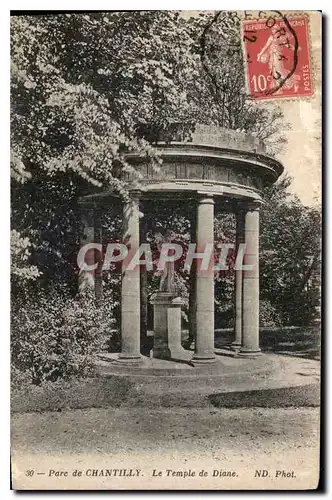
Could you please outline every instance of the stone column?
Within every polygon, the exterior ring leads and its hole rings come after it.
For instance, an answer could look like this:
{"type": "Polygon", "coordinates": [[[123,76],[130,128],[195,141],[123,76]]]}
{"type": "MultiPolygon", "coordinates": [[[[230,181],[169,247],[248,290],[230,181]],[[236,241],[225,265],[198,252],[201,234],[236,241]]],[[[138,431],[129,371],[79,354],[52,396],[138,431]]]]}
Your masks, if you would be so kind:
{"type": "MultiPolygon", "coordinates": [[[[194,261],[190,269],[189,284],[189,293],[188,316],[188,325],[189,331],[188,342],[188,346],[191,350],[195,348],[196,331],[196,261],[194,261]]],[[[196,217],[192,214],[191,221],[191,243],[194,243],[196,239],[196,217]]]]}
{"type": "MultiPolygon", "coordinates": [[[[149,355],[153,342],[153,337],[148,337],[147,334],[148,305],[148,298],[147,287],[148,283],[147,274],[147,269],[146,265],[141,265],[140,268],[140,331],[140,343],[141,347],[140,349],[141,353],[145,355],[149,355]]],[[[144,207],[141,206],[141,210],[143,208],[144,212],[143,216],[140,221],[140,243],[146,243],[147,225],[147,217],[145,212],[144,207]]]]}
{"type": "MultiPolygon", "coordinates": [[[[98,262],[98,266],[95,272],[95,297],[98,304],[102,301],[103,293],[102,267],[103,261],[103,252],[99,252],[98,250],[95,250],[95,262],[98,262]]],[[[95,209],[94,216],[95,238],[95,242],[102,245],[102,231],[101,216],[101,212],[99,208],[95,209]]]]}
{"type": "MultiPolygon", "coordinates": [[[[93,206],[81,204],[81,229],[80,246],[81,248],[88,244],[93,244],[95,235],[94,228],[94,210],[93,206]]],[[[95,271],[91,271],[80,268],[78,278],[78,288],[80,294],[87,293],[93,293],[95,289],[95,271]]],[[[86,252],[84,262],[89,265],[93,265],[95,262],[94,255],[94,250],[92,249],[86,252]]]]}
{"type": "Polygon", "coordinates": [[[141,350],[142,354],[146,354],[152,349],[148,345],[149,340],[147,336],[147,321],[148,305],[147,282],[147,271],[146,266],[141,266],[140,273],[140,303],[141,307],[140,314],[140,336],[141,350]]]}
{"type": "MultiPolygon", "coordinates": [[[[242,276],[242,268],[235,271],[235,324],[234,328],[235,338],[231,345],[231,350],[237,351],[241,348],[242,342],[242,276]]],[[[236,245],[235,243],[236,257],[240,243],[244,243],[244,214],[242,210],[238,210],[236,214],[236,245]]]]}
{"type": "MultiPolygon", "coordinates": [[[[216,358],[214,352],[214,285],[213,260],[212,258],[208,269],[204,271],[200,270],[202,261],[196,261],[197,268],[196,281],[196,334],[195,353],[192,360],[194,364],[215,362],[216,358]]],[[[214,240],[214,201],[212,196],[206,195],[198,199],[197,215],[196,253],[204,253],[207,244],[213,244],[214,240]]]]}
{"type": "Polygon", "coordinates": [[[245,252],[243,266],[249,265],[253,268],[249,270],[243,269],[243,282],[242,287],[243,293],[242,302],[243,300],[242,319],[242,346],[239,352],[239,356],[254,357],[260,354],[259,341],[259,204],[248,204],[245,216],[245,252]]]}
{"type": "Polygon", "coordinates": [[[126,267],[132,259],[139,247],[139,192],[131,193],[131,201],[124,203],[123,216],[123,243],[127,245],[128,249],[128,257],[123,261],[122,268],[121,316],[121,353],[118,360],[133,363],[141,361],[140,348],[140,271],[139,266],[132,270],[127,270],[126,267]]]}

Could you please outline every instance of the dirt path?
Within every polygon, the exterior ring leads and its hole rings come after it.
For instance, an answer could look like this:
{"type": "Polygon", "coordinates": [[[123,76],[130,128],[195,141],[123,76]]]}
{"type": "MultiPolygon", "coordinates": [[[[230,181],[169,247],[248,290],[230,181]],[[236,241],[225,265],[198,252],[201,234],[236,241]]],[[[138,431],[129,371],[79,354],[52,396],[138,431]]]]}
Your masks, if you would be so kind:
{"type": "Polygon", "coordinates": [[[13,449],[37,450],[43,452],[53,451],[78,452],[97,450],[108,453],[121,451],[146,450],[181,448],[189,451],[199,449],[215,451],[222,449],[235,453],[248,449],[267,453],[278,447],[280,452],[296,448],[311,448],[317,445],[319,414],[317,409],[294,408],[284,409],[185,409],[175,408],[156,411],[144,408],[134,409],[125,408],[117,409],[109,408],[65,411],[60,413],[26,414],[14,415],[12,421],[12,443],[13,449]]]}
{"type": "MultiPolygon", "coordinates": [[[[46,472],[34,479],[33,487],[37,489],[56,487],[68,488],[73,487],[68,478],[47,478],[50,469],[69,470],[70,475],[77,466],[84,472],[79,487],[114,489],[141,488],[145,481],[153,481],[157,488],[177,489],[198,487],[197,478],[188,479],[187,484],[171,478],[152,478],[153,470],[157,468],[165,472],[167,468],[182,470],[190,468],[197,471],[205,467],[211,476],[214,470],[235,470],[236,477],[222,480],[217,478],[204,479],[206,488],[219,489],[250,487],[256,479],[254,475],[257,469],[271,469],[271,481],[257,482],[254,488],[293,488],[293,482],[274,478],[277,470],[295,471],[294,484],[313,488],[318,477],[319,413],[318,408],[250,409],[230,409],[220,408],[184,409],[178,408],[154,410],[147,408],[111,408],[106,409],[90,409],[14,415],[12,419],[12,440],[13,468],[17,483],[27,485],[25,471],[29,468],[46,472]],[[88,478],[88,470],[119,466],[141,468],[143,476],[135,484],[134,479],[112,478],[88,478]]],[[[150,482],[145,487],[152,487],[150,482]]]]}

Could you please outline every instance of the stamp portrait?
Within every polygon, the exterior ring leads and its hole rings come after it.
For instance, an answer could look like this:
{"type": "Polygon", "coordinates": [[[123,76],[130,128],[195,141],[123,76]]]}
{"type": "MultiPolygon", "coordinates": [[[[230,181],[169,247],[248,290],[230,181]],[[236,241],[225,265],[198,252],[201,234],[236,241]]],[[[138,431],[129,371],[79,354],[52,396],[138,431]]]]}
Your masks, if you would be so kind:
{"type": "Polygon", "coordinates": [[[251,97],[255,99],[287,98],[313,96],[313,83],[310,56],[310,48],[308,20],[307,16],[301,16],[288,18],[285,16],[278,18],[271,17],[254,21],[248,20],[242,21],[243,39],[243,47],[248,90],[251,97]]]}

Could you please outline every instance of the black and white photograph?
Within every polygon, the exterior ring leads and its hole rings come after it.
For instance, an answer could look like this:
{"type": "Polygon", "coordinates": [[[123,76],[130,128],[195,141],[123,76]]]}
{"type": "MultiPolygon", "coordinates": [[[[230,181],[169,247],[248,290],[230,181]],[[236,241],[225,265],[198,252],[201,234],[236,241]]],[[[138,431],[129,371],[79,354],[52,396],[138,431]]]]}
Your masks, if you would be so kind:
{"type": "Polygon", "coordinates": [[[11,11],[10,22],[10,130],[11,378],[11,486],[13,490],[216,491],[317,490],[320,479],[322,196],[322,15],[321,11],[253,10],[166,10],[46,11],[11,11]]]}

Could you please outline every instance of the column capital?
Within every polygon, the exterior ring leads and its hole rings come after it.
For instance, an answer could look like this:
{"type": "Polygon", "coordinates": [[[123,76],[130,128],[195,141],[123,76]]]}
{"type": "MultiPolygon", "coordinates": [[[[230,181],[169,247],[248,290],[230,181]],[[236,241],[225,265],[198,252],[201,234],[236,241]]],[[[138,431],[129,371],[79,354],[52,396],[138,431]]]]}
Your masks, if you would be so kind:
{"type": "Polygon", "coordinates": [[[236,213],[244,213],[248,212],[259,211],[262,205],[263,205],[263,201],[261,200],[252,200],[248,201],[242,201],[238,203],[236,209],[236,213]]]}
{"type": "Polygon", "coordinates": [[[199,205],[204,204],[209,204],[214,205],[215,203],[213,194],[208,193],[204,192],[198,192],[197,194],[199,195],[197,200],[199,205]]]}

